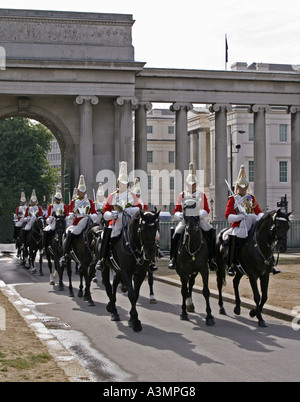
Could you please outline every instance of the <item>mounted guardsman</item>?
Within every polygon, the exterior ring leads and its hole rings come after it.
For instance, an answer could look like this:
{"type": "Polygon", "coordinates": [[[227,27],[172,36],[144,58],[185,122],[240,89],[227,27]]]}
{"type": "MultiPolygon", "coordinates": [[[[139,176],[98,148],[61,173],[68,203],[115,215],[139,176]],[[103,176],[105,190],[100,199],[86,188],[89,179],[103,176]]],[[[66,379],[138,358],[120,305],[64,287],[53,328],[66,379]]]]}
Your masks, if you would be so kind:
{"type": "Polygon", "coordinates": [[[43,212],[41,207],[39,206],[38,205],[38,200],[36,194],[36,192],[33,188],[32,193],[30,200],[30,205],[27,207],[24,220],[26,223],[24,230],[24,244],[26,244],[26,237],[28,233],[32,228],[38,216],[43,216],[43,212]]]}
{"type": "Polygon", "coordinates": [[[169,269],[175,269],[175,263],[176,255],[180,239],[185,229],[185,222],[183,219],[183,204],[188,200],[192,200],[196,201],[200,217],[200,226],[208,242],[209,254],[209,266],[211,271],[217,271],[217,266],[215,260],[215,254],[216,232],[212,225],[205,220],[210,212],[206,195],[204,193],[197,189],[197,179],[194,170],[193,163],[189,163],[189,174],[186,180],[186,190],[180,193],[174,210],[174,218],[179,222],[171,239],[171,244],[170,261],[168,265],[169,269]]]}
{"type": "Polygon", "coordinates": [[[71,224],[66,231],[66,240],[64,250],[64,256],[60,259],[61,264],[66,262],[66,258],[71,248],[72,244],[72,240],[73,236],[79,235],[87,228],[89,217],[93,220],[93,223],[97,217],[97,214],[94,203],[92,200],[87,197],[87,189],[85,184],[85,180],[83,175],[81,175],[79,181],[77,189],[77,194],[76,198],[71,201],[68,207],[68,213],[69,221],[71,224]]]}
{"type": "Polygon", "coordinates": [[[121,161],[119,175],[117,182],[117,187],[116,191],[110,194],[107,199],[103,212],[105,221],[109,221],[109,225],[105,226],[102,239],[99,260],[96,266],[98,270],[102,271],[104,267],[104,263],[108,253],[109,243],[111,238],[115,238],[119,236],[122,230],[122,220],[124,211],[127,210],[130,212],[129,208],[136,207],[142,210],[142,206],[137,197],[129,188],[129,180],[127,174],[127,162],[121,161]]]}
{"type": "MultiPolygon", "coordinates": [[[[229,237],[228,264],[228,275],[234,276],[234,270],[237,268],[241,268],[237,256],[237,247],[238,243],[237,239],[244,239],[248,237],[248,233],[254,224],[263,217],[264,213],[260,208],[256,198],[252,195],[250,185],[245,171],[245,167],[243,164],[240,168],[239,174],[237,179],[234,193],[231,194],[228,201],[225,213],[225,217],[231,225],[230,230],[226,232],[229,237]]],[[[280,271],[275,270],[277,274],[280,271]]]]}
{"type": "Polygon", "coordinates": [[[98,189],[96,194],[96,198],[94,202],[96,211],[97,211],[97,218],[95,221],[95,223],[99,224],[101,221],[103,216],[103,212],[106,202],[106,197],[105,197],[103,188],[102,183],[99,183],[98,189]]]}
{"type": "Polygon", "coordinates": [[[14,223],[15,221],[13,238],[16,242],[17,237],[18,239],[19,232],[21,228],[25,222],[24,217],[25,219],[25,214],[27,209],[27,205],[26,200],[25,193],[22,189],[20,199],[20,204],[16,209],[14,216],[14,223]]]}
{"type": "Polygon", "coordinates": [[[45,253],[50,243],[51,239],[55,232],[56,224],[56,219],[60,216],[66,216],[68,213],[68,207],[64,203],[62,199],[61,187],[59,184],[56,188],[56,192],[54,198],[54,203],[50,204],[47,211],[46,222],[47,225],[44,230],[43,243],[43,253],[45,253]]]}

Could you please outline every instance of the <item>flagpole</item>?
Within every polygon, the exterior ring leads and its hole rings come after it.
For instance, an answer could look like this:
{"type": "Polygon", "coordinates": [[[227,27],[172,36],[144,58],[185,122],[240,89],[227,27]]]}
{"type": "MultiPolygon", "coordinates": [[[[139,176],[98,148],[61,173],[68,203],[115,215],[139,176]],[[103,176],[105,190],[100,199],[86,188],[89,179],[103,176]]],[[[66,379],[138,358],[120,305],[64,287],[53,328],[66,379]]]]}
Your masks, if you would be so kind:
{"type": "Polygon", "coordinates": [[[228,46],[227,35],[225,32],[225,70],[227,70],[228,56],[228,46]]]}

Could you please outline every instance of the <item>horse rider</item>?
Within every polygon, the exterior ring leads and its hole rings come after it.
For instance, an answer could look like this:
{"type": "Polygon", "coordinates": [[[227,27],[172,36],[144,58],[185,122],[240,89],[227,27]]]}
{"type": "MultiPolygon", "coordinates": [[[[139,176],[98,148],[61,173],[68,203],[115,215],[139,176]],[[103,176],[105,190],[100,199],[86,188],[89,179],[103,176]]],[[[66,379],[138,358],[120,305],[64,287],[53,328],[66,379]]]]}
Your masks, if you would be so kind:
{"type": "Polygon", "coordinates": [[[27,207],[25,193],[22,189],[20,199],[20,204],[16,209],[14,216],[14,220],[15,224],[14,227],[13,240],[16,241],[18,237],[20,230],[22,227],[25,221],[25,215],[27,207]]]}
{"type": "Polygon", "coordinates": [[[97,219],[95,220],[95,224],[96,223],[99,225],[103,217],[103,212],[106,202],[106,197],[105,197],[103,188],[102,183],[99,183],[98,189],[96,194],[96,198],[94,202],[96,211],[97,213],[97,219]]]}
{"type": "Polygon", "coordinates": [[[84,177],[85,176],[81,175],[79,181],[77,189],[77,196],[73,199],[71,201],[68,207],[68,213],[69,221],[71,224],[66,230],[66,239],[64,247],[63,257],[61,258],[60,263],[65,263],[67,256],[71,249],[72,244],[73,236],[78,236],[86,229],[88,224],[89,218],[94,222],[97,217],[97,214],[94,203],[92,200],[87,197],[87,190],[84,177]]]}
{"type": "Polygon", "coordinates": [[[105,221],[109,221],[109,225],[104,228],[102,241],[101,244],[99,260],[96,265],[96,268],[101,271],[103,270],[105,261],[108,254],[110,240],[117,237],[121,234],[123,222],[122,223],[123,214],[125,210],[131,215],[133,211],[130,209],[136,207],[142,210],[142,206],[137,197],[136,194],[131,191],[129,181],[127,174],[127,162],[122,161],[120,165],[119,176],[117,182],[117,187],[116,191],[110,194],[107,199],[103,212],[105,221]]]}
{"type": "MultiPolygon", "coordinates": [[[[149,212],[149,210],[148,206],[141,198],[141,192],[140,179],[138,176],[134,181],[134,185],[132,191],[136,196],[139,202],[142,206],[142,210],[148,212],[149,212]]],[[[156,246],[158,259],[164,257],[164,255],[160,249],[159,247],[160,235],[159,231],[157,231],[156,236],[156,246]]],[[[158,269],[153,262],[150,266],[149,268],[151,272],[158,270],[158,269]]]]}
{"type": "Polygon", "coordinates": [[[264,214],[259,205],[255,197],[251,193],[250,185],[246,175],[245,166],[241,165],[234,192],[234,195],[230,195],[226,208],[225,217],[231,225],[231,227],[227,233],[229,237],[228,264],[228,276],[234,276],[234,268],[241,269],[241,267],[237,258],[237,251],[238,243],[237,239],[244,239],[248,237],[248,232],[255,223],[262,218],[264,214]]]}
{"type": "Polygon", "coordinates": [[[47,211],[46,220],[47,225],[44,229],[43,244],[43,255],[45,255],[46,251],[55,232],[56,224],[56,218],[60,216],[66,216],[68,213],[68,207],[64,203],[62,199],[61,186],[57,184],[56,188],[56,192],[54,196],[54,203],[50,204],[47,211]]]}
{"type": "Polygon", "coordinates": [[[189,163],[189,173],[186,180],[186,190],[180,193],[173,213],[175,220],[180,221],[176,228],[171,240],[171,245],[170,260],[168,266],[169,269],[175,269],[175,264],[176,254],[180,239],[185,229],[185,222],[182,215],[183,209],[183,205],[186,200],[192,200],[196,201],[199,212],[200,220],[200,227],[208,242],[209,256],[209,267],[211,271],[217,271],[217,265],[215,259],[216,230],[204,219],[209,215],[210,211],[206,195],[204,193],[197,189],[197,179],[194,170],[193,163],[189,163]]]}
{"type": "Polygon", "coordinates": [[[35,189],[33,189],[32,192],[30,200],[30,204],[27,208],[25,214],[24,220],[26,223],[24,230],[24,244],[26,244],[26,237],[28,233],[32,228],[34,224],[36,221],[37,217],[42,216],[43,218],[43,213],[42,209],[38,204],[38,200],[37,198],[35,189]]]}

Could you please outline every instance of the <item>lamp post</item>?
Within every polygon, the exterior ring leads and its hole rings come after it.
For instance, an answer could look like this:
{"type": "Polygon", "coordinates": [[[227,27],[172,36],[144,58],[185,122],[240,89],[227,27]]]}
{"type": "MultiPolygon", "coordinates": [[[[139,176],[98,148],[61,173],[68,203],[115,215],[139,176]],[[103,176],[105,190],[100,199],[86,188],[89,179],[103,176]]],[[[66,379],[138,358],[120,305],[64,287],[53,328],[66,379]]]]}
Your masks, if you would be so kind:
{"type": "Polygon", "coordinates": [[[246,132],[243,130],[235,130],[231,132],[230,133],[230,183],[232,191],[234,191],[233,186],[233,153],[238,153],[241,146],[242,145],[238,144],[236,146],[237,151],[234,152],[233,150],[233,146],[232,135],[236,132],[240,133],[238,134],[243,134],[246,132]]]}

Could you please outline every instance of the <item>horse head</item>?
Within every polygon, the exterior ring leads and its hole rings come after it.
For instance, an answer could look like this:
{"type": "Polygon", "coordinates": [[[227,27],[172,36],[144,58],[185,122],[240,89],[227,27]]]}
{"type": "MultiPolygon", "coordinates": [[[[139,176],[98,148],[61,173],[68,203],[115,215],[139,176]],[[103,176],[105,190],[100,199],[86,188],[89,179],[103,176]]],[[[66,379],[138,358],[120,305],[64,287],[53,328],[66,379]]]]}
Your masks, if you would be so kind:
{"type": "Polygon", "coordinates": [[[290,217],[291,213],[286,214],[279,209],[273,213],[272,217],[273,223],[270,231],[277,245],[277,250],[280,252],[286,252],[287,248],[287,233],[290,227],[289,215],[290,217]]]}
{"type": "Polygon", "coordinates": [[[156,254],[156,236],[159,229],[159,213],[161,212],[156,210],[155,212],[151,212],[147,211],[146,212],[140,211],[139,232],[140,241],[142,246],[143,251],[145,260],[154,262],[156,254]]]}
{"type": "Polygon", "coordinates": [[[38,216],[36,220],[34,225],[37,231],[43,232],[41,231],[44,229],[45,225],[45,220],[43,216],[38,216]]]}
{"type": "Polygon", "coordinates": [[[183,215],[186,226],[186,229],[187,233],[191,234],[194,232],[200,232],[200,211],[196,201],[191,199],[190,200],[186,200],[183,205],[183,215]]]}

